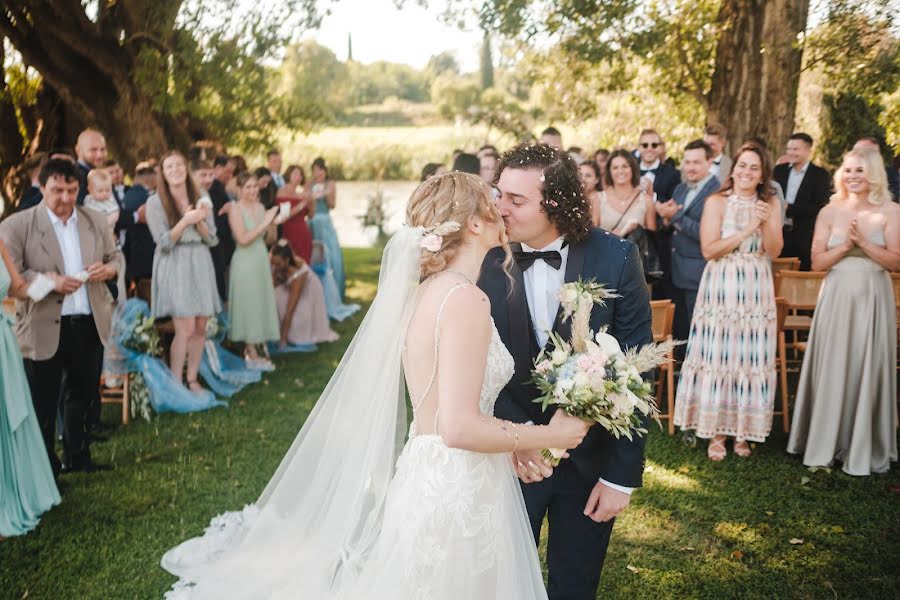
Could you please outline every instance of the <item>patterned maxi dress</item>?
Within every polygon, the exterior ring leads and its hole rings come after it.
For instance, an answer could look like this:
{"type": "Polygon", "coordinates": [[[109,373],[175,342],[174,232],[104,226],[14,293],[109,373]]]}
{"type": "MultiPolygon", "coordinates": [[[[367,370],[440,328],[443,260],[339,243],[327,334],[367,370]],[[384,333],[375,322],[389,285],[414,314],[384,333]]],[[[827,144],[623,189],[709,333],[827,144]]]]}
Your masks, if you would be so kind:
{"type": "MultiPolygon", "coordinates": [[[[675,423],[683,429],[694,429],[699,438],[711,438],[717,435],[735,436],[736,441],[764,442],[771,429],[776,381],[776,309],[770,261],[763,252],[761,231],[757,230],[729,254],[708,262],[702,275],[676,398],[675,423]]],[[[756,198],[742,199],[733,194],[728,198],[721,228],[722,239],[741,231],[751,220],[756,198]]]]}

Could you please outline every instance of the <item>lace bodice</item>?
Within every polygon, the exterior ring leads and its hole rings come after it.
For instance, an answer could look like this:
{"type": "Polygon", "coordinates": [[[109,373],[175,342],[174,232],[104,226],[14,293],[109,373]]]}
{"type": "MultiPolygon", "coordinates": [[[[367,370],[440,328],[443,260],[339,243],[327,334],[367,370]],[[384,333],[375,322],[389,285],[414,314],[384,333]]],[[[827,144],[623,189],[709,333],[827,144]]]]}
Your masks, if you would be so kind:
{"type": "MultiPolygon", "coordinates": [[[[753,211],[757,200],[755,196],[751,198],[741,198],[732,193],[727,199],[725,211],[721,226],[721,234],[722,240],[743,230],[750,222],[753,216],[753,211]]],[[[763,253],[761,229],[757,229],[754,233],[743,240],[738,248],[734,250],[731,254],[759,254],[763,253]]]]}

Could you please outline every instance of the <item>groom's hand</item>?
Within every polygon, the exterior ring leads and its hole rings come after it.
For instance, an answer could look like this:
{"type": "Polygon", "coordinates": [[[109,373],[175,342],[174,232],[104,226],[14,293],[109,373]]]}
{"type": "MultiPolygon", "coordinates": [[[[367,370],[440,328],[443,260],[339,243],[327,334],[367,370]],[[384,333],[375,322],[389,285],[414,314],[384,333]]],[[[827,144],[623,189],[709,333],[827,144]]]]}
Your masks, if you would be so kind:
{"type": "Polygon", "coordinates": [[[512,458],[514,467],[518,476],[523,483],[534,483],[539,482],[553,475],[553,468],[551,464],[541,456],[541,450],[522,450],[513,454],[512,458]]]}
{"type": "Polygon", "coordinates": [[[584,514],[596,522],[606,522],[620,514],[630,504],[630,495],[626,493],[619,491],[598,482],[594,487],[591,493],[584,510],[584,514]]]}

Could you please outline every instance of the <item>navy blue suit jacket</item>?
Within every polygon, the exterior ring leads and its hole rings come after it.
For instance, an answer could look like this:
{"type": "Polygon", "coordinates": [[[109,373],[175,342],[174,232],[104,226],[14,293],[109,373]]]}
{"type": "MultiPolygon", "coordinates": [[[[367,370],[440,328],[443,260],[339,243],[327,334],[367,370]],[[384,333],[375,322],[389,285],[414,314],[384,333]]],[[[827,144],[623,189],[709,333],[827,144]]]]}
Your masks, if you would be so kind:
{"type": "MultiPolygon", "coordinates": [[[[680,289],[693,290],[698,289],[701,277],[707,261],[703,256],[700,243],[700,224],[706,198],[715,193],[722,186],[716,177],[711,177],[695,196],[687,210],[679,210],[671,220],[673,231],[671,239],[671,275],[673,284],[680,289]]],[[[683,182],[676,187],[672,197],[682,208],[689,190],[687,183],[683,182]]]]}
{"type": "MultiPolygon", "coordinates": [[[[600,229],[594,229],[585,242],[570,246],[565,275],[565,282],[594,279],[622,296],[593,309],[590,321],[593,331],[608,325],[608,333],[616,337],[624,349],[652,342],[650,305],[639,253],[635,244],[600,229]]],[[[495,416],[515,422],[548,423],[555,409],[542,410],[540,404],[533,402],[540,395],[530,382],[533,363],[539,351],[528,308],[522,271],[515,264],[512,268],[513,282],[501,270],[505,254],[498,248],[490,252],[485,260],[479,286],[490,298],[492,315],[502,340],[514,358],[515,374],[499,395],[495,407],[495,416]]],[[[625,438],[617,439],[599,426],[593,426],[579,447],[570,452],[572,463],[581,475],[594,483],[601,478],[612,483],[632,488],[642,486],[645,438],[636,436],[633,442],[625,438]]],[[[571,334],[570,323],[560,321],[561,310],[552,329],[568,341],[571,334]]]]}
{"type": "Polygon", "coordinates": [[[120,214],[120,222],[126,231],[124,252],[126,259],[126,278],[130,281],[152,277],[153,256],[155,251],[155,242],[147,225],[143,223],[135,223],[133,214],[148,200],[150,193],[143,185],[135,184],[128,190],[123,199],[123,208],[120,214]]]}

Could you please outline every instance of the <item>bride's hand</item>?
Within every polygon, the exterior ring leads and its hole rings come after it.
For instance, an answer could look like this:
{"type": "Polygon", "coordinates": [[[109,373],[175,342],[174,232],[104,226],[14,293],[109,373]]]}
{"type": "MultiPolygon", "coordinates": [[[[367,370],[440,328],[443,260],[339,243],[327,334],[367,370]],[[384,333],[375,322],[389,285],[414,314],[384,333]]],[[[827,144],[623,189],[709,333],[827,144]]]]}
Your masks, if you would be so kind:
{"type": "Polygon", "coordinates": [[[553,447],[565,449],[572,449],[580,445],[588,431],[590,424],[582,419],[571,417],[562,410],[557,410],[552,417],[548,425],[553,431],[554,435],[558,441],[553,447]]]}

